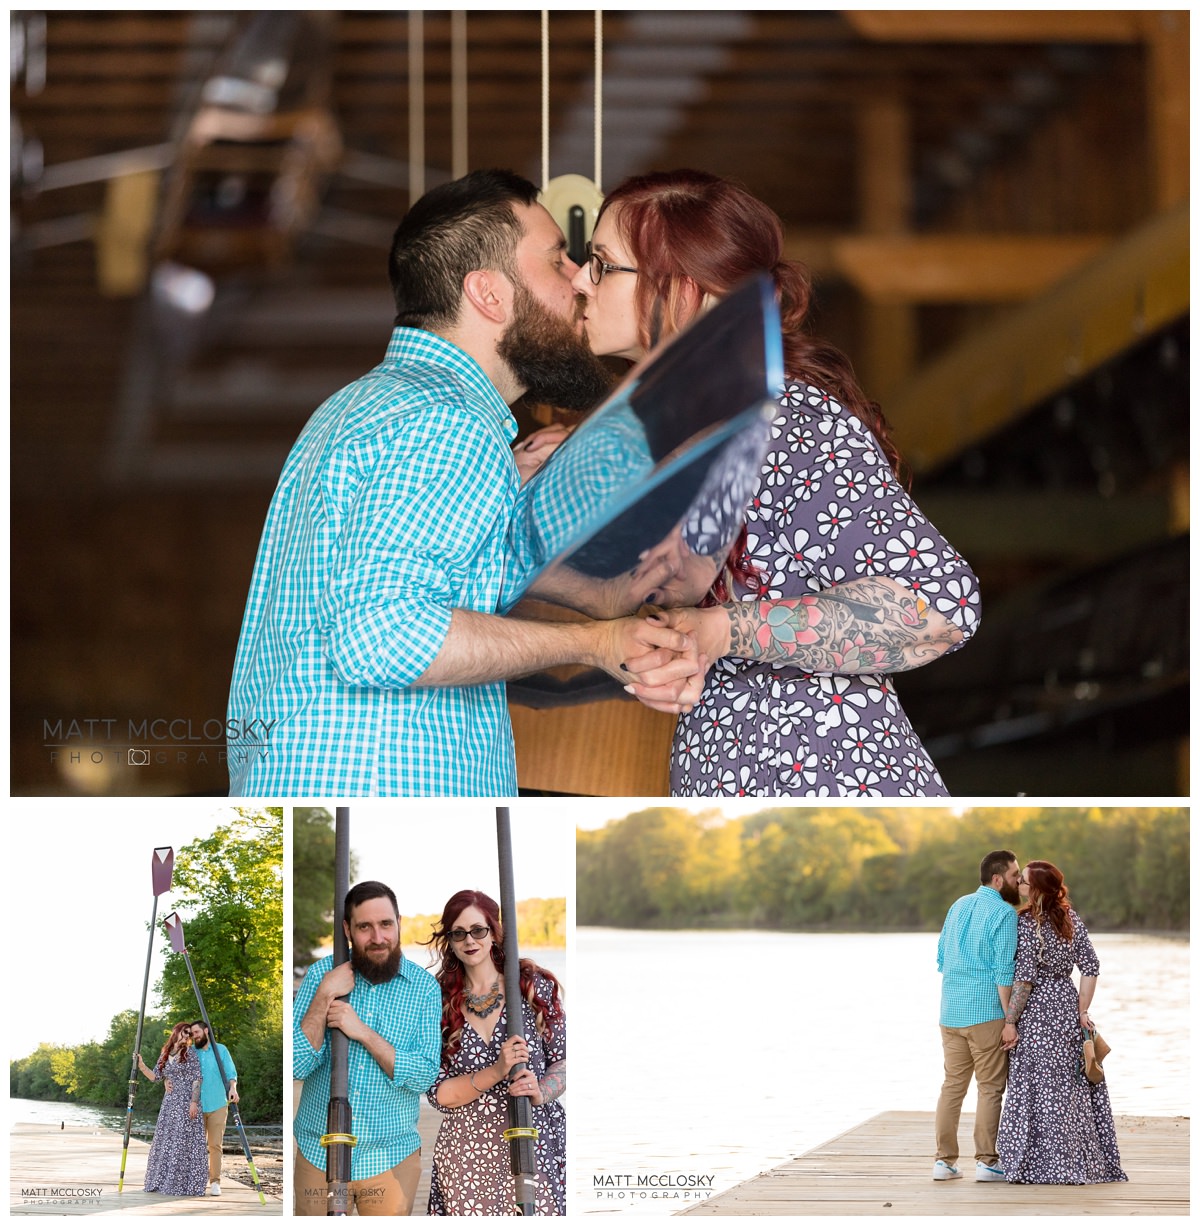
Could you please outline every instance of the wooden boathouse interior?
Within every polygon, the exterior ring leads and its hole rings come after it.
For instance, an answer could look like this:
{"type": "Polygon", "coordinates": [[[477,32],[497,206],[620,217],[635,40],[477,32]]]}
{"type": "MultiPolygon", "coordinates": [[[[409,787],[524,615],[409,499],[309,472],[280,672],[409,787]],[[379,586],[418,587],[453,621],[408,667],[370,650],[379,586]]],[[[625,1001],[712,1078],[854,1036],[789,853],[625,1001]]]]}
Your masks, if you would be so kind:
{"type": "MultiPolygon", "coordinates": [[[[472,166],[508,166],[540,182],[545,94],[550,175],[593,174],[597,58],[601,68],[603,188],[639,171],[695,166],[738,179],[784,218],[789,252],[809,265],[817,287],[816,330],[842,347],[892,422],[919,504],[974,567],[983,585],[983,628],[967,649],[899,680],[901,698],[955,795],[1179,795],[1188,794],[1189,11],[612,11],[597,25],[591,12],[552,12],[545,71],[539,12],[304,12],[291,34],[274,111],[234,132],[213,121],[204,90],[231,48],[245,47],[249,13],[153,10],[12,12],[11,407],[11,789],[14,794],[223,794],[226,771],[215,753],[176,755],[142,772],[110,754],[68,767],[49,751],[50,729],[73,721],[222,720],[241,615],[265,511],[288,446],[320,400],[380,360],[392,320],[383,263],[391,233],[414,194],[472,166]]],[[[664,792],[671,724],[575,669],[514,684],[510,694],[523,790],[554,794],[655,795],[664,792]]],[[[543,409],[522,407],[522,427],[532,429],[543,409]]]]}

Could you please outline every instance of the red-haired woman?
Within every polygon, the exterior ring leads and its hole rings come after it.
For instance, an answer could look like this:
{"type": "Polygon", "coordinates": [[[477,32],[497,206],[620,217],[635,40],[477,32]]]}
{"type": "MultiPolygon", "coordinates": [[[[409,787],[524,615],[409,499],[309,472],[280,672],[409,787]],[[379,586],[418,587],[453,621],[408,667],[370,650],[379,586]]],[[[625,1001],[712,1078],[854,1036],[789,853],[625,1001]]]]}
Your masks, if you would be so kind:
{"type": "Polygon", "coordinates": [[[164,1045],[154,1069],[148,1068],[139,1052],[138,1063],[143,1074],[154,1081],[165,1080],[165,1092],[156,1123],[151,1149],[148,1156],[144,1190],[172,1196],[204,1196],[208,1186],[208,1156],[203,1115],[200,1108],[202,1077],[198,1059],[190,1049],[190,1023],[176,1024],[164,1045]]]}
{"type": "MultiPolygon", "coordinates": [[[[845,356],[805,332],[812,288],[802,267],[783,258],[783,226],[774,212],[729,180],[684,169],[629,179],[607,196],[592,237],[590,258],[572,283],[585,298],[584,326],[593,352],[638,360],[755,271],[772,274],[780,305],[786,377],[757,489],[747,509],[747,528],[706,608],[667,613],[669,622],[696,635],[701,655],[713,666],[693,709],[684,700],[672,751],[671,788],[673,795],[945,795],[946,788],[899,703],[890,675],[928,662],[966,641],[978,623],[978,589],[972,570],[921,513],[897,476],[901,463],[879,408],[864,395],[845,356]]],[[[679,695],[637,686],[632,691],[655,706],[679,695]]]]}
{"type": "Polygon", "coordinates": [[[1018,941],[1014,983],[1005,1020],[1017,1026],[1018,1041],[1010,1053],[1009,1074],[996,1146],[1009,1183],[1084,1184],[1127,1180],[1121,1168],[1107,1084],[1092,1084],[1083,1073],[1082,1045],[1085,1032],[1094,1028],[1089,1013],[1100,966],[1085,926],[1071,904],[1062,872],[1048,861],[1033,860],[1025,866],[1021,889],[1028,894],[1018,913],[1018,941]],[[1077,992],[1071,973],[1077,966],[1082,978],[1077,992]]]}
{"type": "Polygon", "coordinates": [[[536,1147],[539,1182],[534,1213],[543,1216],[565,1215],[565,1111],[559,1101],[566,1083],[566,1028],[559,983],[554,975],[523,958],[519,966],[523,1033],[510,1033],[510,1003],[505,999],[503,935],[497,902],[477,890],[457,892],[447,903],[431,942],[441,958],[436,975],[442,989],[442,1065],[427,1099],[444,1115],[435,1145],[428,1214],[449,1216],[512,1215],[516,1213],[509,1147],[502,1134],[507,1125],[507,1099],[510,1095],[530,1098],[534,1125],[539,1133],[536,1147]],[[515,1077],[510,1070],[521,1062],[528,1067],[515,1077]]]}

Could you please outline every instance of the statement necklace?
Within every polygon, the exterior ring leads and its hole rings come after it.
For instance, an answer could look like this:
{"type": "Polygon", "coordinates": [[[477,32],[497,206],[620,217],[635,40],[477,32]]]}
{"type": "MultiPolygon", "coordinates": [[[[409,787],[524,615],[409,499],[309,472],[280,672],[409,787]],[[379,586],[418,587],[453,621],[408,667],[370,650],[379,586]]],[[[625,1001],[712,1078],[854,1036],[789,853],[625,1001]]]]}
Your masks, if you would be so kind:
{"type": "Polygon", "coordinates": [[[480,1018],[485,1018],[499,1007],[502,999],[499,976],[497,977],[490,989],[486,992],[477,996],[472,994],[468,988],[464,987],[464,1006],[471,1013],[480,1018]]]}

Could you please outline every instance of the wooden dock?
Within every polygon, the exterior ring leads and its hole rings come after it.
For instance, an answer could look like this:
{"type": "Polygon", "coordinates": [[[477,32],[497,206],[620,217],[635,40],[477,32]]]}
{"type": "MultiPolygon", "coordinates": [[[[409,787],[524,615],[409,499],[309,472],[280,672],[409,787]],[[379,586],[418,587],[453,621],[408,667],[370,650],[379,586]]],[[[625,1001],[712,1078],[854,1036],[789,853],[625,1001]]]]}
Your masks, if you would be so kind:
{"type": "Polygon", "coordinates": [[[117,1191],[124,1134],[90,1126],[61,1127],[41,1124],[15,1124],[10,1132],[10,1216],[136,1215],[151,1216],[280,1216],[283,1208],[280,1196],[268,1194],[264,1206],[253,1188],[227,1177],[236,1159],[226,1154],[221,1197],[171,1197],[143,1191],[149,1144],[131,1138],[122,1193],[117,1191]]]}
{"type": "Polygon", "coordinates": [[[682,1211],[679,1215],[779,1216],[834,1215],[958,1215],[963,1216],[1189,1214],[1190,1119],[1186,1118],[1119,1117],[1116,1121],[1118,1144],[1128,1182],[1066,1187],[975,1182],[971,1139],[973,1116],[964,1114],[960,1122],[963,1179],[939,1183],[932,1180],[934,1122],[931,1112],[888,1112],[877,1116],[796,1159],[682,1211]]]}

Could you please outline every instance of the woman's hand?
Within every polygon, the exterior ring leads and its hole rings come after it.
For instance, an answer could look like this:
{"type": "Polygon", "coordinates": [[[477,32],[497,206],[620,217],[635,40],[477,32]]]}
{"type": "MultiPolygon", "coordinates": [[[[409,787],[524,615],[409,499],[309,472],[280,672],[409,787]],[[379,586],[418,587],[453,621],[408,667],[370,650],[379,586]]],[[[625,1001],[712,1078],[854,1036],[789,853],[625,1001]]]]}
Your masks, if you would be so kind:
{"type": "Polygon", "coordinates": [[[511,1079],[509,1087],[509,1095],[516,1097],[526,1097],[531,1099],[534,1106],[541,1106],[544,1102],[543,1095],[537,1079],[531,1070],[527,1068],[511,1079]]]}
{"type": "Polygon", "coordinates": [[[189,1108],[188,1112],[189,1118],[194,1120],[198,1117],[199,1111],[198,1104],[193,1101],[189,1103],[189,1108]]]}
{"type": "Polygon", "coordinates": [[[515,1065],[528,1062],[528,1047],[523,1036],[518,1034],[511,1036],[501,1045],[499,1057],[492,1067],[497,1071],[499,1080],[504,1079],[515,1065]]]}
{"type": "Polygon", "coordinates": [[[571,433],[571,428],[562,424],[555,424],[532,433],[513,448],[514,459],[523,484],[539,470],[553,453],[571,433]]]}
{"type": "Polygon", "coordinates": [[[1087,1008],[1082,1006],[1079,1011],[1080,1026],[1089,1031],[1094,1030],[1095,1028],[1087,1008]]]}

